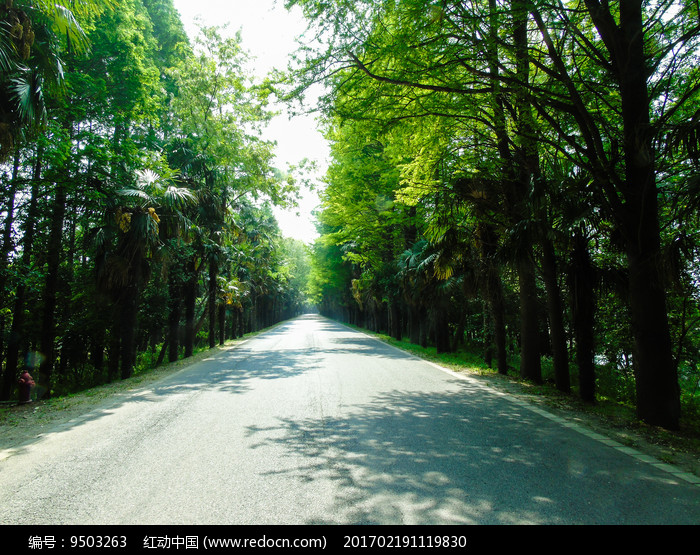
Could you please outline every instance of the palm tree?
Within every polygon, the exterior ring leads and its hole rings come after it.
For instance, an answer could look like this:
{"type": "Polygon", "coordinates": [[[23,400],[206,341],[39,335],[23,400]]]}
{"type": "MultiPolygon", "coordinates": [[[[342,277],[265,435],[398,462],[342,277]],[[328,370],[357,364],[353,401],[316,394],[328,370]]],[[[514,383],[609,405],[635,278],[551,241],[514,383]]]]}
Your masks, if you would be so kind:
{"type": "Polygon", "coordinates": [[[116,334],[120,341],[119,356],[121,363],[121,378],[131,377],[135,363],[135,332],[137,325],[138,301],[143,282],[147,279],[149,268],[148,261],[163,244],[160,229],[162,223],[172,231],[178,222],[184,222],[182,210],[194,202],[195,197],[190,189],[177,185],[174,181],[176,177],[174,172],[159,175],[149,170],[137,171],[137,180],[133,187],[118,190],[109,211],[112,231],[116,237],[116,244],[111,248],[103,245],[98,277],[103,288],[111,293],[119,317],[115,318],[116,334]]]}
{"type": "Polygon", "coordinates": [[[469,273],[463,263],[461,256],[454,256],[456,244],[452,232],[447,231],[448,238],[437,239],[435,243],[422,239],[399,256],[399,270],[397,277],[403,284],[404,297],[409,305],[409,319],[411,327],[410,335],[413,341],[418,335],[418,342],[423,346],[427,345],[428,331],[427,324],[431,322],[434,333],[435,343],[438,353],[453,351],[454,346],[450,339],[449,324],[456,319],[451,308],[455,305],[454,298],[464,293],[466,277],[469,273]]]}
{"type": "Polygon", "coordinates": [[[421,239],[412,244],[409,249],[405,250],[398,258],[398,271],[397,276],[402,286],[404,300],[408,306],[408,318],[409,336],[411,343],[425,345],[425,340],[427,336],[423,331],[426,318],[425,295],[425,289],[429,276],[425,269],[423,262],[426,256],[425,251],[428,246],[426,239],[421,239]]]}
{"type": "Polygon", "coordinates": [[[47,116],[46,92],[60,90],[63,83],[63,65],[62,54],[69,50],[77,55],[86,52],[89,47],[87,37],[78,20],[98,15],[102,10],[114,7],[115,0],[74,0],[70,2],[45,0],[8,0],[0,8],[0,160],[5,160],[14,149],[18,137],[21,132],[44,122],[47,116]]]}

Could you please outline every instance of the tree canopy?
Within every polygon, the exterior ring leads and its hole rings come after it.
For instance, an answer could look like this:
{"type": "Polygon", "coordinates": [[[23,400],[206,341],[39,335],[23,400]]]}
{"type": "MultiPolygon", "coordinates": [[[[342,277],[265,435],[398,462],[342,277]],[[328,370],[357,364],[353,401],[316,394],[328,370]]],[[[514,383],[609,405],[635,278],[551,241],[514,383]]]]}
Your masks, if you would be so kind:
{"type": "Polygon", "coordinates": [[[284,5],[301,9],[310,26],[287,71],[263,82],[246,75],[247,55],[238,36],[221,27],[203,27],[190,39],[171,0],[85,0],[66,2],[15,0],[0,6],[0,215],[0,345],[3,399],[12,398],[19,371],[30,368],[36,375],[38,396],[50,396],[129,376],[166,359],[172,361],[291,316],[314,305],[326,315],[444,352],[478,353],[487,367],[535,384],[550,382],[561,392],[594,404],[603,398],[634,405],[644,423],[675,429],[698,410],[700,375],[700,277],[699,272],[700,96],[698,3],[681,0],[562,1],[558,0],[287,0],[284,5]],[[316,217],[320,237],[312,247],[282,236],[271,208],[295,204],[300,180],[273,165],[275,145],[262,134],[272,115],[272,94],[292,103],[317,83],[326,84],[316,109],[332,151],[316,217]]]}
{"type": "Polygon", "coordinates": [[[166,360],[172,361],[299,313],[305,309],[306,246],[283,237],[271,212],[271,205],[293,206],[298,187],[294,177],[273,167],[274,144],[262,138],[261,130],[270,119],[268,89],[245,74],[242,67],[247,55],[237,37],[220,28],[205,27],[190,41],[171,0],[103,0],[56,3],[17,0],[0,7],[1,137],[3,154],[2,227],[0,342],[3,400],[12,397],[21,368],[34,372],[38,397],[45,398],[131,375],[166,360]]]}
{"type": "MultiPolygon", "coordinates": [[[[557,2],[546,0],[328,2],[293,0],[286,4],[302,7],[316,40],[301,49],[286,93],[291,99],[318,80],[330,85],[321,105],[335,150],[320,218],[323,234],[317,256],[326,257],[335,244],[343,262],[334,266],[346,282],[326,292],[328,306],[344,302],[346,319],[370,318],[387,332],[399,317],[412,338],[411,322],[429,319],[432,339],[439,349],[454,348],[470,336],[480,341],[487,359],[511,357],[523,378],[539,383],[550,376],[562,391],[570,392],[572,370],[578,374],[573,384],[585,400],[594,402],[604,381],[630,382],[639,417],[648,423],[673,428],[679,427],[682,394],[686,400],[697,392],[697,313],[697,205],[694,200],[698,174],[697,139],[699,84],[696,60],[700,30],[696,3],[675,1],[557,2]],[[371,195],[361,190],[375,191],[396,216],[412,210],[417,219],[374,218],[371,195]],[[395,249],[382,250],[372,236],[387,239],[395,249]],[[381,172],[372,162],[370,152],[383,154],[381,172]]],[[[498,359],[499,371],[507,372],[508,362],[498,359]]]]}

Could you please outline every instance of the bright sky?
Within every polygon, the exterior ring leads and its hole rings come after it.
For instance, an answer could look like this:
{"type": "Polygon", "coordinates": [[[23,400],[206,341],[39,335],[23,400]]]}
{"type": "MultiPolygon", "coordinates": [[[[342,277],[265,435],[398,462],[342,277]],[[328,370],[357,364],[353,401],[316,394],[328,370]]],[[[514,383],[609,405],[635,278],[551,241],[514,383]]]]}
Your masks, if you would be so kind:
{"type": "MultiPolygon", "coordinates": [[[[282,0],[174,0],[174,6],[179,12],[188,34],[193,37],[197,32],[196,18],[200,19],[203,24],[221,26],[228,24],[228,30],[233,34],[240,29],[243,47],[253,56],[253,69],[259,76],[264,76],[273,68],[286,68],[288,56],[296,47],[295,39],[305,31],[305,23],[299,12],[289,12],[284,8],[282,0]]],[[[290,164],[296,164],[305,158],[316,161],[318,165],[317,181],[326,172],[328,153],[328,145],[317,130],[313,117],[297,116],[291,119],[284,113],[272,121],[265,134],[266,138],[277,142],[276,165],[283,170],[290,164]]],[[[303,189],[298,210],[291,212],[276,210],[276,216],[284,235],[311,242],[317,235],[310,212],[319,203],[315,193],[303,189]]]]}

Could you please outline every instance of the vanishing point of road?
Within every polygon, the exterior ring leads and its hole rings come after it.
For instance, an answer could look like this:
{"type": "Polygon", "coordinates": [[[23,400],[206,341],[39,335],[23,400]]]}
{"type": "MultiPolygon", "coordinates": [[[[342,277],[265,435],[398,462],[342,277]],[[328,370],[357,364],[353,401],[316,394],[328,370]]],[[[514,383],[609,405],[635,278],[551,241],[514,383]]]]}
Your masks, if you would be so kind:
{"type": "Polygon", "coordinates": [[[110,398],[80,418],[44,434],[41,438],[0,452],[0,523],[9,524],[490,524],[700,524],[700,487],[657,462],[629,454],[624,447],[507,395],[496,392],[471,379],[441,369],[358,332],[321,317],[308,315],[284,323],[129,394],[110,398]]]}

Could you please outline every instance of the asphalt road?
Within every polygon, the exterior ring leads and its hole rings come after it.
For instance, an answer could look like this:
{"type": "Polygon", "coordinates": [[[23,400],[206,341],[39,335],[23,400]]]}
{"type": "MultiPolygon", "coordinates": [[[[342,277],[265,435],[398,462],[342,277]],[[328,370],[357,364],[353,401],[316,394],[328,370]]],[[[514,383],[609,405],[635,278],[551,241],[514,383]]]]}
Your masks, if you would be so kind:
{"type": "Polygon", "coordinates": [[[62,426],[0,460],[0,524],[634,524],[700,524],[700,487],[653,463],[627,454],[624,449],[512,398],[417,359],[358,332],[314,315],[295,319],[128,396],[110,400],[69,425],[62,426]]]}

